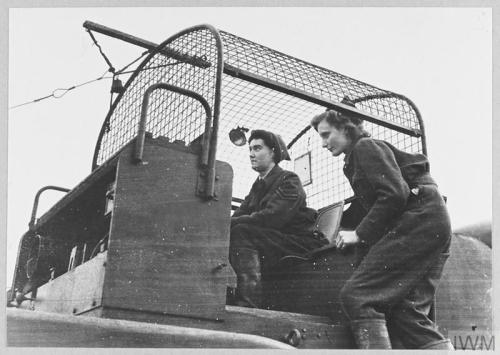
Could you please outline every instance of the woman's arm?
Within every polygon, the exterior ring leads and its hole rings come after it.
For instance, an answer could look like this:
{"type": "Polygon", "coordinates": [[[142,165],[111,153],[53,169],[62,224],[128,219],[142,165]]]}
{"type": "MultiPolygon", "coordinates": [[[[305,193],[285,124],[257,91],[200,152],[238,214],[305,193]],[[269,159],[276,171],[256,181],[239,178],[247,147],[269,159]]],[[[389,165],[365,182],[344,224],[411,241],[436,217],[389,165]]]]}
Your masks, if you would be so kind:
{"type": "Polygon", "coordinates": [[[232,216],[232,218],[233,218],[248,214],[250,213],[248,207],[249,206],[250,194],[245,197],[245,198],[238,208],[235,211],[232,216]]]}
{"type": "Polygon", "coordinates": [[[348,208],[344,211],[343,211],[341,220],[340,224],[341,228],[349,230],[354,230],[359,224],[363,218],[366,214],[366,210],[362,206],[359,201],[359,199],[354,199],[350,204],[348,208]]]}
{"type": "Polygon", "coordinates": [[[356,229],[356,232],[360,239],[369,244],[373,244],[380,239],[390,221],[404,210],[410,192],[409,188],[403,177],[394,155],[390,148],[382,142],[377,142],[371,139],[362,139],[355,147],[353,159],[355,159],[356,168],[361,170],[366,178],[366,181],[374,191],[375,195],[375,201],[356,229]]]}

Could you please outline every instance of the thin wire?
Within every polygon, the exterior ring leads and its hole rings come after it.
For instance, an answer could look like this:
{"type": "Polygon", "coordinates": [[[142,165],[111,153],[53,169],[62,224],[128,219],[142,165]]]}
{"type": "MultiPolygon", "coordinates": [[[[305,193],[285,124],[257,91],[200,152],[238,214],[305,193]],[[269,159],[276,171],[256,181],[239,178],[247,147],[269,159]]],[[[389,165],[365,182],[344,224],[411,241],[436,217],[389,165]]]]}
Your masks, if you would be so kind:
{"type": "MultiPolygon", "coordinates": [[[[65,95],[67,92],[79,87],[83,86],[96,81],[103,79],[108,71],[105,71],[100,77],[96,79],[90,80],[86,82],[76,85],[73,86],[69,88],[65,89],[58,88],[53,91],[53,94],[55,98],[59,98],[65,95]],[[62,94],[61,93],[58,97],[56,94],[57,91],[63,91],[62,94]]],[[[106,77],[109,78],[113,78],[111,77],[106,77]]]]}
{"type": "Polygon", "coordinates": [[[114,79],[116,75],[121,74],[128,74],[134,71],[125,72],[126,69],[135,63],[148,53],[149,53],[149,50],[144,52],[137,58],[119,70],[116,74],[111,77],[104,77],[107,72],[115,74],[115,70],[108,58],[104,54],[101,47],[97,42],[95,38],[91,32],[87,31],[89,34],[110,68],[103,73],[99,78],[85,82],[81,84],[75,85],[69,88],[65,89],[60,88],[56,89],[49,95],[27,102],[13,106],[9,107],[9,110],[30,104],[38,102],[51,97],[56,98],[60,98],[64,96],[67,92],[87,84],[103,79],[103,78],[108,79],[112,78],[114,79]],[[62,91],[62,93],[58,94],[59,91],[62,91]]]}
{"type": "MultiPolygon", "coordinates": [[[[110,70],[106,70],[99,78],[85,82],[81,84],[75,85],[69,88],[64,89],[62,88],[55,89],[51,94],[34,100],[13,106],[9,107],[9,110],[20,107],[26,105],[38,102],[48,98],[52,97],[57,99],[62,97],[69,91],[87,84],[103,79],[110,79],[116,76],[105,77],[106,73],[110,70]],[[62,90],[62,93],[57,93],[62,90]]],[[[176,62],[174,63],[170,63],[153,67],[144,68],[140,71],[152,70],[153,69],[181,64],[183,62],[176,62]]],[[[136,70],[122,71],[141,58],[147,51],[138,58],[120,70],[117,74],[127,74],[132,73],[136,70]]]]}
{"type": "Polygon", "coordinates": [[[115,69],[108,58],[107,57],[104,53],[101,47],[98,43],[97,41],[90,30],[86,30],[89,34],[95,45],[98,47],[99,51],[109,67],[109,72],[114,73],[115,73],[115,69]]]}
{"type": "Polygon", "coordinates": [[[131,72],[124,72],[125,70],[133,64],[135,63],[144,56],[150,52],[149,50],[144,52],[140,55],[140,56],[130,63],[125,66],[117,72],[116,71],[116,75],[124,74],[129,73],[131,72]]]}
{"type": "Polygon", "coordinates": [[[67,92],[79,87],[89,84],[93,82],[98,81],[104,79],[109,79],[113,77],[105,77],[106,73],[108,73],[107,69],[101,76],[95,79],[87,81],[83,83],[75,85],[65,89],[64,88],[60,88],[56,89],[49,95],[27,102],[13,106],[9,107],[9,110],[12,109],[20,107],[26,105],[38,102],[48,98],[52,97],[57,99],[63,97],[67,92]],[[61,93],[57,93],[61,91],[63,92],[61,93]]]}

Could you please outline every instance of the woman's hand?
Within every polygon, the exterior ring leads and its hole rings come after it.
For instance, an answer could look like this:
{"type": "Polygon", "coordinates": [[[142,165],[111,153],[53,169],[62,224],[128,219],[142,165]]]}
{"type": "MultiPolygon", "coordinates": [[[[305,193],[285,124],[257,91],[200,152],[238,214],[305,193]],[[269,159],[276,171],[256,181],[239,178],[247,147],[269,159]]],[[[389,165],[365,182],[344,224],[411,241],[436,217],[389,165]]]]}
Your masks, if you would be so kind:
{"type": "Polygon", "coordinates": [[[352,245],[358,244],[361,241],[359,237],[356,233],[355,231],[351,231],[343,230],[344,231],[340,231],[336,239],[336,245],[337,249],[342,250],[346,247],[352,245]]]}

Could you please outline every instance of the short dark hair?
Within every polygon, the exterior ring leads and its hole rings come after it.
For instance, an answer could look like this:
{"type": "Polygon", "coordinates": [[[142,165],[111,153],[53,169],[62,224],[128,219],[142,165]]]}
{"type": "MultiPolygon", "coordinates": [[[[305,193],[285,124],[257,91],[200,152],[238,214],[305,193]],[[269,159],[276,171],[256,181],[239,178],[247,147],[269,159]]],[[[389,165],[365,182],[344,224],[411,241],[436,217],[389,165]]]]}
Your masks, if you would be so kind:
{"type": "Polygon", "coordinates": [[[270,132],[263,130],[252,130],[248,141],[249,145],[251,141],[255,139],[262,139],[267,147],[271,149],[274,148],[275,143],[274,139],[270,133],[270,132]]]}
{"type": "Polygon", "coordinates": [[[363,120],[355,117],[351,117],[348,115],[337,111],[332,109],[326,111],[313,117],[311,121],[311,125],[317,132],[319,123],[325,120],[329,124],[339,130],[345,128],[347,134],[349,138],[353,140],[357,139],[360,135],[369,135],[363,128],[363,120]]]}
{"type": "Polygon", "coordinates": [[[273,157],[273,161],[277,164],[283,160],[291,160],[285,144],[283,140],[278,136],[270,131],[262,130],[252,130],[251,134],[248,140],[248,143],[255,139],[262,139],[265,145],[272,150],[274,154],[273,157]]]}

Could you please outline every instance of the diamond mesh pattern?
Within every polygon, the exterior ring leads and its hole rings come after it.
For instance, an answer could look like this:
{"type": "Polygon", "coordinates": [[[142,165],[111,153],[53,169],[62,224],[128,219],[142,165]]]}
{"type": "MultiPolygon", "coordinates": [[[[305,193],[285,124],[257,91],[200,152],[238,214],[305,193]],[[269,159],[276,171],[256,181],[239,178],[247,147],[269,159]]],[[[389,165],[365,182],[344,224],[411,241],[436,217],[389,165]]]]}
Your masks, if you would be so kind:
{"type": "MultiPolygon", "coordinates": [[[[221,36],[224,43],[224,63],[265,78],[331,101],[340,102],[346,95],[356,102],[356,107],[360,110],[409,128],[421,129],[417,114],[413,107],[401,96],[286,55],[221,30],[221,36]]],[[[325,110],[325,107],[248,82],[229,75],[223,75],[223,95],[219,133],[218,159],[227,161],[232,164],[234,172],[233,195],[240,198],[245,196],[256,176],[249,166],[248,152],[246,148],[236,147],[231,144],[228,137],[229,130],[238,126],[242,126],[252,129],[266,129],[280,134],[287,143],[297,136],[309,123],[313,116],[325,110]]],[[[294,159],[310,151],[311,161],[312,183],[304,186],[308,199],[308,204],[315,208],[320,208],[335,202],[352,196],[352,191],[343,174],[343,157],[335,158],[326,150],[321,147],[321,142],[315,131],[310,129],[294,143],[290,149],[292,161],[279,163],[286,170],[294,170],[294,159]]],[[[411,152],[422,152],[423,148],[421,140],[369,122],[365,122],[365,128],[374,138],[386,140],[401,149],[411,152]]]]}
{"type": "MultiPolygon", "coordinates": [[[[186,63],[159,53],[145,60],[128,82],[123,96],[117,100],[116,106],[106,120],[100,144],[98,144],[96,164],[100,165],[114,154],[137,135],[137,126],[139,121],[144,93],[148,87],[154,84],[163,82],[196,92],[203,96],[213,109],[215,97],[217,51],[216,42],[210,30],[203,28],[187,33],[162,46],[193,57],[203,58],[212,65],[207,68],[186,63]]],[[[205,116],[203,108],[197,101],[185,96],[164,90],[156,90],[151,97],[148,111],[146,131],[151,132],[153,137],[164,136],[172,140],[181,140],[189,143],[204,132],[205,116]]]]}
{"type": "MultiPolygon", "coordinates": [[[[346,95],[355,102],[357,109],[412,129],[423,129],[416,109],[412,103],[404,97],[286,55],[220,30],[225,64],[263,78],[318,97],[331,102],[340,102],[346,95]]],[[[247,147],[236,147],[229,142],[228,134],[231,129],[241,126],[251,129],[266,129],[280,134],[289,143],[306,127],[313,116],[325,110],[321,105],[250,82],[227,73],[222,78],[217,153],[217,159],[230,163],[234,169],[233,197],[244,198],[256,176],[250,167],[247,147]]],[[[129,81],[126,91],[109,115],[109,131],[103,130],[102,139],[97,148],[97,165],[101,164],[115,153],[125,144],[136,136],[143,95],[147,87],[158,82],[164,82],[197,92],[205,98],[214,110],[215,97],[217,52],[215,39],[209,30],[203,28],[183,34],[164,46],[190,56],[206,59],[211,64],[207,69],[158,54],[147,59],[129,81]]],[[[310,129],[294,142],[290,150],[292,161],[279,164],[285,169],[294,170],[293,159],[311,151],[312,183],[305,187],[310,207],[319,208],[351,196],[352,191],[343,175],[343,158],[333,158],[330,153],[321,147],[321,142],[315,131],[310,129]]],[[[146,129],[155,136],[165,136],[173,140],[183,140],[188,143],[200,135],[204,129],[205,118],[202,106],[193,99],[163,90],[157,90],[151,98],[146,129]]],[[[424,152],[422,138],[414,137],[365,121],[365,128],[375,138],[386,140],[402,150],[413,152],[424,152]]]]}

